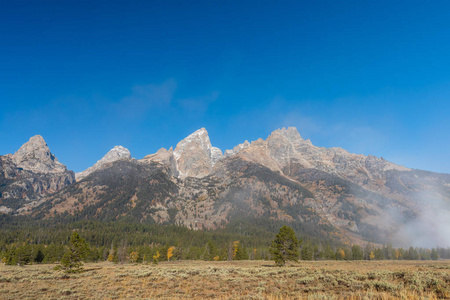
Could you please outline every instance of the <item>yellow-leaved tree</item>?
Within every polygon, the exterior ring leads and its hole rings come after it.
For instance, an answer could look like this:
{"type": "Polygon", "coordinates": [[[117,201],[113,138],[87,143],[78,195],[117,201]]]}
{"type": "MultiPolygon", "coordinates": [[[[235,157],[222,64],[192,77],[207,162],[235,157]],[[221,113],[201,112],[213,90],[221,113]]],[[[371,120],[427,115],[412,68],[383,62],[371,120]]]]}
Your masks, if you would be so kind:
{"type": "Polygon", "coordinates": [[[157,250],[156,255],[153,255],[153,262],[154,264],[158,264],[158,260],[160,256],[159,250],[158,252],[157,250]]]}
{"type": "Polygon", "coordinates": [[[130,258],[130,262],[132,263],[136,263],[138,261],[139,257],[139,253],[135,251],[133,251],[132,253],[131,251],[130,258]]]}
{"type": "Polygon", "coordinates": [[[232,256],[234,260],[236,257],[237,252],[240,245],[239,241],[234,241],[232,245],[233,252],[232,256]]]}
{"type": "Polygon", "coordinates": [[[173,252],[175,249],[174,245],[173,247],[172,245],[168,250],[167,252],[167,256],[168,262],[173,255],[173,252]]]}

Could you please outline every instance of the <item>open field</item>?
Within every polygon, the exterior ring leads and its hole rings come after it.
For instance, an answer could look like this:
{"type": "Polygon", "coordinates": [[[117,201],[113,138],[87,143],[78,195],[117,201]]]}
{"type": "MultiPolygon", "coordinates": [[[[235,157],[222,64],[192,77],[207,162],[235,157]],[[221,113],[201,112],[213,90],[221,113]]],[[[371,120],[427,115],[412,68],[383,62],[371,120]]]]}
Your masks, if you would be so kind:
{"type": "Polygon", "coordinates": [[[54,265],[9,266],[0,265],[0,299],[83,299],[87,298],[106,299],[138,298],[191,299],[201,299],[205,298],[218,299],[366,299],[450,299],[450,261],[325,261],[301,262],[297,264],[290,264],[285,267],[274,267],[273,262],[259,261],[205,262],[200,261],[179,261],[175,262],[163,262],[156,265],[115,265],[111,263],[93,263],[85,265],[85,272],[78,274],[68,274],[53,270],[54,265]]]}

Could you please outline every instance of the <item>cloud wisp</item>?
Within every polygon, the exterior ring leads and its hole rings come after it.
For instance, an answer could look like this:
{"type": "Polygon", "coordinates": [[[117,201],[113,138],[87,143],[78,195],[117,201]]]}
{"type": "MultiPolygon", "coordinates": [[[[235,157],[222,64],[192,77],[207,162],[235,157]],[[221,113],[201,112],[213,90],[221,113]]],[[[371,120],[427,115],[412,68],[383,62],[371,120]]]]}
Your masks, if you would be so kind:
{"type": "Polygon", "coordinates": [[[220,92],[214,91],[204,96],[195,97],[182,99],[178,101],[179,103],[180,108],[184,111],[192,113],[197,113],[204,114],[208,109],[210,105],[218,99],[219,93],[220,92]]]}
{"type": "Polygon", "coordinates": [[[119,116],[125,119],[140,119],[144,117],[152,110],[164,108],[169,106],[173,100],[174,94],[177,88],[177,84],[175,80],[171,79],[157,85],[158,84],[137,85],[132,88],[132,93],[129,95],[119,100],[114,106],[115,111],[119,114],[119,116]]]}

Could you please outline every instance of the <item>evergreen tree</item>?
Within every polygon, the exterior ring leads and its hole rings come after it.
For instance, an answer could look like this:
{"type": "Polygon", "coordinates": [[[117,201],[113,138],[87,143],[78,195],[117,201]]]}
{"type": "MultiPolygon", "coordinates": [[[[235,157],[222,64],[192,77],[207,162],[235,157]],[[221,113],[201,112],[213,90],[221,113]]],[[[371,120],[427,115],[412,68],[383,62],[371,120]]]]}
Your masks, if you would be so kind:
{"type": "Polygon", "coordinates": [[[82,264],[83,266],[82,260],[86,257],[88,249],[89,249],[87,244],[85,240],[80,237],[78,233],[75,230],[70,237],[69,246],[61,260],[61,264],[62,268],[68,273],[74,273],[83,271],[82,264]]]}
{"type": "Polygon", "coordinates": [[[436,250],[436,249],[433,248],[431,251],[431,255],[430,256],[432,260],[438,260],[439,256],[436,250]]]}
{"type": "Polygon", "coordinates": [[[277,235],[270,248],[270,252],[273,256],[273,259],[278,266],[283,266],[287,260],[298,262],[298,258],[300,254],[299,251],[299,242],[297,238],[293,229],[287,226],[282,226],[277,235]]]}
{"type": "Polygon", "coordinates": [[[352,248],[352,259],[355,260],[362,260],[363,258],[363,251],[360,246],[356,245],[353,245],[352,248]]]}
{"type": "Polygon", "coordinates": [[[301,259],[304,260],[312,260],[313,258],[313,249],[310,243],[308,242],[306,243],[304,243],[301,250],[301,259]]]}
{"type": "Polygon", "coordinates": [[[33,254],[32,252],[33,250],[31,246],[32,245],[26,244],[23,245],[17,248],[17,254],[16,252],[17,258],[17,264],[21,265],[25,265],[31,262],[32,260],[33,254]]]}
{"type": "Polygon", "coordinates": [[[378,260],[384,260],[385,258],[383,249],[379,248],[376,248],[374,251],[375,259],[378,260]]]}
{"type": "Polygon", "coordinates": [[[236,250],[234,259],[237,260],[248,260],[249,258],[248,252],[246,248],[246,247],[239,243],[238,244],[236,250]]]}
{"type": "Polygon", "coordinates": [[[204,260],[214,261],[213,260],[215,259],[213,258],[217,256],[217,248],[211,240],[210,239],[206,245],[205,250],[203,257],[204,255],[204,260]]]}
{"type": "Polygon", "coordinates": [[[328,260],[334,260],[335,258],[335,253],[331,247],[331,246],[327,244],[324,250],[324,258],[328,260]]]}
{"type": "Polygon", "coordinates": [[[411,260],[419,260],[420,258],[418,251],[412,247],[410,247],[408,251],[408,259],[411,260]]]}
{"type": "Polygon", "coordinates": [[[42,263],[44,259],[44,254],[41,249],[38,249],[34,258],[34,261],[37,263],[42,263]]]}
{"type": "Polygon", "coordinates": [[[17,264],[17,249],[13,244],[8,251],[6,253],[4,259],[5,264],[9,265],[13,265],[17,264]]]}
{"type": "Polygon", "coordinates": [[[43,263],[52,263],[58,261],[60,261],[63,255],[64,255],[65,249],[63,245],[50,244],[47,248],[44,249],[44,253],[45,255],[43,263]]]}

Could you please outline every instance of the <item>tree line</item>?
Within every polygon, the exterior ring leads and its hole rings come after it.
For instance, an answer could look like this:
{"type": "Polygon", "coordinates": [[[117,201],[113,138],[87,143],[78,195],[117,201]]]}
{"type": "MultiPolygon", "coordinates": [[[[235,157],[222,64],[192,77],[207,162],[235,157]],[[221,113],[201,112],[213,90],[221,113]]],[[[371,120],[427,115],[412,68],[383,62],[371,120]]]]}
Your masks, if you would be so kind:
{"type": "Polygon", "coordinates": [[[277,261],[277,257],[285,248],[276,249],[287,242],[283,240],[287,235],[290,240],[289,257],[295,260],[425,260],[450,259],[450,248],[435,248],[431,249],[410,247],[407,249],[395,248],[390,245],[376,246],[370,243],[363,247],[357,245],[345,246],[300,239],[294,240],[295,234],[291,228],[283,226],[273,243],[260,244],[256,246],[249,244],[248,241],[222,237],[217,240],[209,239],[202,245],[187,244],[185,239],[163,244],[157,243],[151,243],[135,245],[124,239],[118,242],[113,242],[109,245],[96,246],[89,243],[84,239],[82,230],[72,231],[72,235],[68,236],[65,242],[51,243],[38,243],[31,239],[21,242],[6,243],[0,241],[0,258],[3,263],[10,265],[22,265],[38,263],[55,263],[67,260],[70,255],[75,233],[82,240],[77,240],[84,250],[75,255],[86,262],[109,261],[115,263],[157,263],[161,261],[186,260],[202,260],[213,261],[236,260],[273,260],[277,261]]]}

